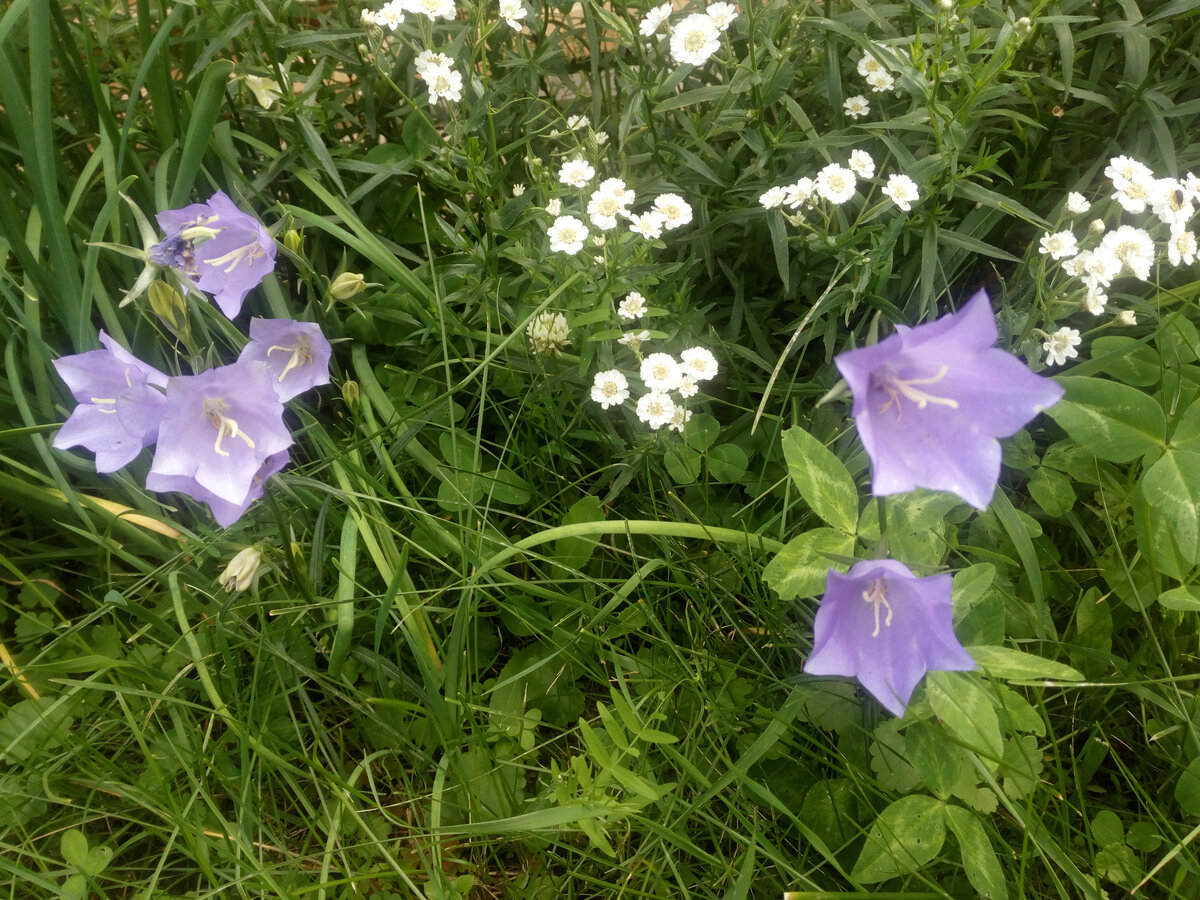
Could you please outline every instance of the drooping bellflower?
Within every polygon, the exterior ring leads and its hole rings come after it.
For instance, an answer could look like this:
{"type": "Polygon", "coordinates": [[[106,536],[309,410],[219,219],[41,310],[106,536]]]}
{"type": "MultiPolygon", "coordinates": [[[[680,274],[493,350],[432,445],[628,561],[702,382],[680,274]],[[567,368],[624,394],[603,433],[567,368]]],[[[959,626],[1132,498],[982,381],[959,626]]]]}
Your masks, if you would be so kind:
{"type": "Polygon", "coordinates": [[[156,440],[160,423],[166,411],[166,400],[161,390],[169,380],[165,374],[135,358],[102,330],[98,338],[105,348],[63,357],[52,363],[79,403],[54,437],[53,446],[59,450],[81,445],[95,454],[97,472],[112,473],[132,461],[142,449],[156,440]]]}
{"type": "Polygon", "coordinates": [[[279,400],[284,402],[315,386],[329,383],[329,362],[332,349],[316,324],[285,319],[252,318],[249,327],[250,340],[239,357],[239,361],[259,361],[266,365],[273,378],[274,387],[279,400]]]}
{"type": "Polygon", "coordinates": [[[917,578],[904,564],[891,560],[859,561],[844,575],[832,569],[827,573],[826,589],[814,620],[814,649],[803,666],[806,674],[854,677],[890,712],[901,717],[917,684],[928,670],[969,671],[977,666],[953,634],[951,608],[951,577],[949,573],[917,578]]]}
{"type": "Polygon", "coordinates": [[[283,420],[284,409],[275,392],[274,379],[264,364],[250,359],[189,376],[170,377],[166,389],[167,410],[159,427],[158,443],[145,486],[152,491],[181,491],[210,506],[217,521],[224,527],[237,520],[252,501],[261,495],[263,481],[286,465],[292,438],[283,420]]]}
{"type": "Polygon", "coordinates": [[[273,271],[276,252],[275,241],[256,218],[241,211],[225,193],[218,191],[205,203],[192,204],[181,209],[161,212],[156,218],[164,233],[164,239],[147,250],[148,261],[160,266],[174,268],[201,290],[211,295],[226,317],[234,318],[238,313],[246,295],[273,271]]]}
{"type": "Polygon", "coordinates": [[[875,345],[848,351],[834,358],[853,395],[852,415],[873,466],[873,494],[886,495],[910,491],[917,487],[951,491],[978,509],[987,507],[999,478],[1001,451],[997,438],[1010,436],[1062,396],[1064,390],[1054,382],[1031,372],[1020,359],[993,346],[999,336],[987,294],[980,290],[959,311],[915,328],[896,325],[897,332],[875,345]]]}

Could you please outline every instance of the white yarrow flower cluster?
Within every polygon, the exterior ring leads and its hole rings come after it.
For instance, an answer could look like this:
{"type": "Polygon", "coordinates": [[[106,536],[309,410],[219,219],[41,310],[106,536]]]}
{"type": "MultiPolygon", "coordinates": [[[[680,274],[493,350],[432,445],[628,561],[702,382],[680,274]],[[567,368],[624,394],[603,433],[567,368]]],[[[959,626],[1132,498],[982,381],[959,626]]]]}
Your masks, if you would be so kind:
{"type": "Polygon", "coordinates": [[[581,157],[575,157],[565,162],[560,169],[558,178],[560,182],[576,188],[585,188],[595,175],[595,169],[581,157]]]}
{"type": "Polygon", "coordinates": [[[527,328],[527,334],[531,348],[536,353],[552,355],[562,350],[570,343],[568,326],[566,318],[560,313],[543,312],[536,315],[530,322],[527,328]]]}
{"type": "Polygon", "coordinates": [[[385,27],[392,31],[396,30],[398,26],[404,22],[404,13],[406,6],[405,0],[392,0],[375,12],[364,9],[361,14],[362,23],[367,26],[374,25],[380,27],[385,27]]]}
{"type": "Polygon", "coordinates": [[[864,79],[873,92],[884,92],[892,90],[895,86],[895,79],[889,67],[882,60],[887,57],[883,52],[873,53],[868,51],[864,53],[857,63],[858,74],[864,79]]]}
{"type": "Polygon", "coordinates": [[[628,205],[634,201],[634,192],[627,188],[623,179],[611,178],[602,182],[592,194],[587,207],[588,216],[593,225],[602,230],[611,230],[617,226],[617,217],[629,216],[628,205]]]}
{"type": "Polygon", "coordinates": [[[1068,358],[1078,357],[1078,351],[1074,348],[1082,342],[1079,330],[1063,327],[1048,336],[1042,347],[1047,354],[1046,365],[1063,365],[1068,358]]]}
{"type": "Polygon", "coordinates": [[[705,348],[696,346],[682,352],[678,361],[668,353],[658,352],[649,354],[642,360],[639,375],[648,392],[639,399],[637,406],[637,416],[656,430],[666,424],[674,430],[681,430],[692,414],[670,394],[676,391],[682,401],[698,393],[698,384],[717,375],[718,365],[712,353],[705,348]]]}
{"type": "Polygon", "coordinates": [[[579,252],[588,236],[589,232],[584,223],[574,216],[558,216],[548,229],[547,234],[550,241],[550,249],[554,252],[562,252],[573,255],[579,252]]]}
{"type": "MultiPolygon", "coordinates": [[[[832,163],[822,168],[814,178],[803,177],[789,185],[772,187],[759,196],[758,201],[766,210],[785,206],[798,215],[804,208],[813,207],[821,198],[835,205],[842,205],[855,197],[858,179],[870,179],[876,176],[876,162],[866,150],[858,149],[851,151],[847,166],[832,163]]],[[[906,175],[892,174],[881,192],[906,212],[919,197],[917,185],[906,175]]]]}

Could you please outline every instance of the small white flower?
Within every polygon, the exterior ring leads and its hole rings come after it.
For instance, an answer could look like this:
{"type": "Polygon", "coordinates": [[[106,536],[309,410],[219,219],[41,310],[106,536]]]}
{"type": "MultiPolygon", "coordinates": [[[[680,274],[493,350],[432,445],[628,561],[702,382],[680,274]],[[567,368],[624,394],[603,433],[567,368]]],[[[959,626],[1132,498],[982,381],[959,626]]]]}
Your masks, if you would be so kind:
{"type": "Polygon", "coordinates": [[[643,295],[636,291],[632,291],[623,299],[618,306],[618,313],[621,318],[632,320],[640,318],[646,313],[646,301],[643,295]]]}
{"type": "Polygon", "coordinates": [[[603,147],[609,142],[609,134],[605,131],[598,131],[594,133],[594,137],[597,147],[603,147]]]}
{"type": "Polygon", "coordinates": [[[434,65],[426,70],[425,80],[429,90],[429,102],[432,107],[441,98],[453,102],[461,101],[463,81],[461,74],[451,68],[449,64],[434,65]]]}
{"type": "Polygon", "coordinates": [[[858,60],[857,67],[857,71],[860,76],[865,78],[874,73],[886,71],[881,61],[869,53],[864,52],[863,56],[858,60]]]}
{"type": "Polygon", "coordinates": [[[1115,317],[1115,321],[1120,325],[1131,326],[1136,325],[1136,315],[1134,310],[1127,310],[1122,311],[1115,317]]]}
{"type": "Polygon", "coordinates": [[[699,382],[708,380],[714,377],[718,371],[718,363],[714,356],[708,349],[698,346],[682,351],[681,356],[682,368],[684,373],[693,380],[699,382]]]}
{"type": "Polygon", "coordinates": [[[1097,218],[1091,221],[1088,226],[1089,232],[1094,235],[1101,235],[1106,229],[1106,225],[1102,219],[1097,218]]]}
{"type": "Polygon", "coordinates": [[[392,0],[373,15],[371,23],[394,31],[405,21],[404,16],[405,5],[403,0],[392,0]]]}
{"type": "Polygon", "coordinates": [[[457,13],[454,0],[405,0],[404,7],[406,11],[416,14],[424,14],[431,19],[442,18],[449,20],[455,19],[457,13]]]}
{"type": "Polygon", "coordinates": [[[843,110],[848,117],[855,119],[867,116],[870,111],[869,102],[863,95],[856,95],[846,99],[843,104],[843,110]]]}
{"type": "Polygon", "coordinates": [[[901,174],[894,174],[888,177],[887,185],[882,189],[881,193],[890,199],[902,210],[911,211],[911,204],[919,199],[919,193],[917,185],[909,176],[901,174]]]}
{"type": "Polygon", "coordinates": [[[784,187],[772,187],[759,196],[759,202],[764,208],[769,209],[777,208],[783,204],[786,196],[784,187]]]}
{"type": "Polygon", "coordinates": [[[1144,212],[1154,190],[1156,179],[1150,178],[1148,179],[1135,179],[1125,182],[1123,186],[1114,191],[1112,198],[1117,200],[1125,211],[1134,214],[1140,214],[1144,212]]]}
{"type": "Polygon", "coordinates": [[[875,172],[875,164],[870,154],[865,151],[856,149],[851,152],[848,164],[848,166],[857,176],[865,179],[873,176],[875,172]]]}
{"type": "Polygon", "coordinates": [[[545,209],[548,214],[552,216],[559,216],[562,211],[562,203],[560,199],[555,198],[547,202],[545,209]]]}
{"type": "Polygon", "coordinates": [[[1099,250],[1113,253],[1123,264],[1123,269],[1142,281],[1148,280],[1155,256],[1155,246],[1150,236],[1145,230],[1123,225],[1106,234],[1100,243],[1099,250]]]}
{"type": "Polygon", "coordinates": [[[281,98],[282,92],[279,83],[273,79],[250,74],[242,76],[244,82],[254,96],[257,103],[264,109],[269,109],[281,98]]]}
{"type": "Polygon", "coordinates": [[[668,391],[677,388],[683,376],[679,363],[669,354],[661,352],[656,352],[648,355],[641,363],[640,376],[648,389],[655,391],[668,391]]]}
{"type": "Polygon", "coordinates": [[[244,591],[252,585],[258,573],[262,560],[262,545],[253,545],[243,549],[236,554],[218,578],[219,585],[230,593],[244,591]]]}
{"type": "Polygon", "coordinates": [[[581,157],[576,157],[564,163],[559,172],[559,181],[572,187],[585,188],[595,175],[595,169],[581,157]]]}
{"type": "Polygon", "coordinates": [[[1103,313],[1108,301],[1107,293],[1099,285],[1091,284],[1089,286],[1083,302],[1084,308],[1093,315],[1099,315],[1103,313]]]}
{"type": "Polygon", "coordinates": [[[1104,169],[1104,175],[1110,179],[1118,190],[1122,189],[1129,183],[1133,181],[1145,181],[1152,180],[1154,176],[1152,170],[1142,163],[1127,156],[1117,156],[1110,159],[1109,165],[1104,169]]]}
{"type": "Polygon", "coordinates": [[[699,387],[695,380],[685,375],[681,379],[679,384],[677,390],[681,397],[685,399],[692,397],[698,392],[699,387]]]}
{"type": "Polygon", "coordinates": [[[525,192],[526,188],[523,183],[517,183],[512,186],[511,192],[514,198],[521,197],[525,192]]]}
{"type": "Polygon", "coordinates": [[[500,0],[499,5],[499,15],[511,28],[520,31],[523,23],[519,20],[525,19],[526,11],[520,0],[500,0]]]}
{"type": "Polygon", "coordinates": [[[1168,256],[1171,264],[1177,266],[1183,264],[1190,265],[1194,263],[1197,251],[1197,240],[1192,231],[1183,231],[1172,236],[1168,243],[1168,256]]]}
{"type": "Polygon", "coordinates": [[[1077,357],[1078,353],[1075,347],[1081,343],[1080,331],[1066,327],[1062,327],[1049,336],[1042,346],[1047,353],[1046,365],[1064,365],[1067,359],[1077,357]]]}
{"type": "Polygon", "coordinates": [[[591,392],[591,400],[600,403],[604,409],[621,404],[630,397],[627,379],[620,371],[614,369],[598,373],[595,377],[591,392]]]}
{"type": "Polygon", "coordinates": [[[569,336],[569,330],[566,318],[560,313],[544,312],[536,315],[530,322],[527,328],[527,335],[532,349],[537,353],[554,354],[560,351],[570,343],[569,336]]]}
{"type": "Polygon", "coordinates": [[[1082,276],[1085,282],[1090,285],[1109,286],[1112,280],[1120,274],[1123,267],[1123,262],[1110,247],[1102,246],[1093,251],[1079,254],[1083,258],[1082,263],[1077,263],[1075,269],[1082,267],[1083,271],[1082,276]]]}
{"type": "Polygon", "coordinates": [[[703,65],[720,47],[720,39],[721,31],[711,17],[705,14],[691,14],[678,23],[671,29],[670,50],[672,58],[680,64],[703,65]]]}
{"type": "Polygon", "coordinates": [[[892,90],[895,85],[895,79],[889,72],[880,70],[869,74],[865,80],[873,92],[884,92],[892,90]]]}
{"type": "Polygon", "coordinates": [[[666,2],[648,11],[639,25],[639,31],[642,36],[647,37],[653,36],[673,12],[673,6],[671,2],[666,2]]]}
{"type": "Polygon", "coordinates": [[[654,200],[653,209],[664,217],[664,228],[671,230],[687,225],[692,221],[693,215],[691,206],[679,195],[673,193],[661,194],[654,200]]]}
{"type": "Polygon", "coordinates": [[[829,164],[819,171],[816,180],[816,190],[819,195],[832,203],[839,205],[851,199],[855,195],[856,179],[855,174],[849,169],[836,164],[829,164]]]}
{"type": "Polygon", "coordinates": [[[1092,252],[1085,250],[1080,252],[1075,256],[1062,262],[1062,266],[1063,270],[1068,276],[1081,278],[1087,274],[1086,266],[1092,252]]]}
{"type": "Polygon", "coordinates": [[[673,419],[676,409],[675,403],[668,394],[658,391],[652,391],[639,398],[637,405],[637,414],[640,420],[648,424],[656,430],[673,419]]]}
{"type": "Polygon", "coordinates": [[[733,4],[726,2],[717,2],[708,6],[705,13],[713,22],[719,30],[726,31],[738,15],[738,10],[733,4]]]}
{"type": "Polygon", "coordinates": [[[556,218],[548,230],[551,251],[562,252],[573,255],[580,251],[588,235],[588,229],[577,217],[567,215],[556,218]]]}
{"type": "Polygon", "coordinates": [[[609,178],[602,181],[598,186],[598,190],[609,192],[619,199],[623,206],[630,204],[635,198],[635,193],[632,189],[628,189],[625,182],[619,178],[609,178]]]}
{"type": "Polygon", "coordinates": [[[596,234],[592,239],[593,246],[599,248],[603,248],[606,243],[606,237],[602,234],[596,234]]]}
{"type": "Polygon", "coordinates": [[[618,343],[622,345],[631,347],[636,352],[642,343],[650,339],[650,332],[644,329],[639,331],[625,333],[618,339],[618,343]]]}
{"type": "Polygon", "coordinates": [[[587,207],[589,219],[596,227],[602,230],[611,230],[617,226],[617,216],[626,214],[627,210],[622,205],[623,201],[612,193],[602,190],[597,190],[592,194],[587,207]]]}
{"type": "Polygon", "coordinates": [[[641,214],[630,214],[629,219],[631,231],[647,239],[656,239],[661,237],[666,218],[660,213],[652,210],[641,214]]]}
{"type": "Polygon", "coordinates": [[[428,72],[435,67],[445,65],[453,66],[453,60],[445,54],[425,49],[418,54],[414,61],[414,67],[417,75],[424,80],[428,80],[428,72]]]}
{"type": "Polygon", "coordinates": [[[1091,205],[1084,195],[1078,192],[1069,192],[1065,208],[1070,215],[1080,215],[1086,213],[1090,209],[1091,205]]]}
{"type": "Polygon", "coordinates": [[[1169,226],[1173,235],[1185,230],[1194,212],[1192,196],[1181,181],[1173,179],[1158,179],[1153,185],[1148,200],[1154,214],[1165,224],[1169,226]]]}
{"type": "Polygon", "coordinates": [[[668,425],[671,431],[682,432],[687,422],[692,418],[692,412],[684,407],[676,405],[675,410],[668,425]]]}
{"type": "Polygon", "coordinates": [[[816,191],[816,183],[812,178],[803,177],[785,188],[784,204],[792,209],[798,209],[803,205],[810,204],[816,191]]]}
{"type": "Polygon", "coordinates": [[[1073,232],[1068,230],[1051,234],[1047,233],[1040,239],[1039,252],[1043,254],[1049,254],[1053,260],[1060,260],[1074,256],[1079,252],[1077,242],[1073,232]]]}
{"type": "Polygon", "coordinates": [[[567,118],[566,123],[568,129],[575,131],[585,129],[590,127],[590,120],[588,116],[580,114],[581,115],[572,115],[567,118]]]}

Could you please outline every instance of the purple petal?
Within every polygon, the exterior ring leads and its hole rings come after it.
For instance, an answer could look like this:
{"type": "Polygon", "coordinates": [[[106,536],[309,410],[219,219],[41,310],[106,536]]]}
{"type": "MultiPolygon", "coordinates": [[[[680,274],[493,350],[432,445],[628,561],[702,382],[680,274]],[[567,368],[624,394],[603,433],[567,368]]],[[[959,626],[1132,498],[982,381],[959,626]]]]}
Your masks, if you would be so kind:
{"type": "Polygon", "coordinates": [[[121,424],[115,410],[107,412],[95,404],[79,404],[53,438],[52,446],[60,450],[80,445],[94,453],[97,472],[108,473],[118,470],[132,461],[146,444],[142,439],[129,433],[121,424]]]}
{"type": "Polygon", "coordinates": [[[238,361],[254,360],[265,364],[272,376],[277,395],[281,401],[286,401],[315,386],[330,382],[328,367],[331,354],[331,347],[316,324],[285,319],[252,318],[249,329],[251,340],[242,351],[238,361]]]}

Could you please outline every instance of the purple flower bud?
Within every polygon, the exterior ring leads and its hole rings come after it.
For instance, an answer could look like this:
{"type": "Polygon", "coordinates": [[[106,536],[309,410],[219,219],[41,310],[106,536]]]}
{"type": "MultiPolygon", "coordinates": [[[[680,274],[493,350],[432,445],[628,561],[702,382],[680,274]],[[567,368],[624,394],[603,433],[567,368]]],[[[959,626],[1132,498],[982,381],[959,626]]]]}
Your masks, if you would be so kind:
{"type": "Polygon", "coordinates": [[[917,684],[928,670],[966,671],[976,669],[976,663],[964,649],[952,631],[951,576],[946,573],[918,579],[904,564],[890,560],[859,561],[845,575],[829,569],[824,593],[814,621],[814,649],[803,667],[806,674],[854,677],[888,710],[901,717],[917,684]]]}
{"type": "Polygon", "coordinates": [[[251,340],[242,351],[238,362],[253,360],[264,363],[273,377],[275,392],[282,403],[315,386],[329,383],[329,362],[332,349],[316,324],[285,319],[251,318],[249,330],[251,340]]]}
{"type": "Polygon", "coordinates": [[[157,265],[174,268],[204,291],[210,294],[226,316],[232,318],[237,315],[247,293],[273,271],[276,252],[275,242],[256,218],[239,210],[225,193],[218,191],[207,202],[161,213],[156,217],[165,237],[147,251],[148,260],[157,265]]]}
{"type": "Polygon", "coordinates": [[[276,395],[272,376],[261,362],[242,361],[195,375],[170,378],[166,390],[167,411],[160,424],[158,443],[145,486],[152,491],[179,491],[209,505],[220,524],[226,527],[238,519],[253,500],[262,495],[262,482],[286,464],[292,439],[283,419],[284,408],[276,395]]]}
{"type": "Polygon", "coordinates": [[[922,487],[953,492],[980,510],[988,505],[999,478],[1001,451],[997,438],[1010,436],[1063,396],[1063,389],[1052,380],[1033,374],[1020,359],[993,346],[998,334],[987,294],[981,290],[959,311],[915,328],[897,325],[897,333],[873,346],[847,351],[834,358],[853,395],[853,411],[860,437],[873,465],[873,493],[883,496],[922,487]]]}
{"type": "Polygon", "coordinates": [[[78,404],[54,438],[53,447],[60,449],[81,445],[96,454],[96,471],[103,473],[113,472],[132,461],[142,449],[156,440],[160,423],[166,410],[166,401],[160,388],[167,384],[168,376],[135,358],[101,330],[99,338],[105,349],[67,356],[54,361],[55,368],[74,396],[78,404]]]}

